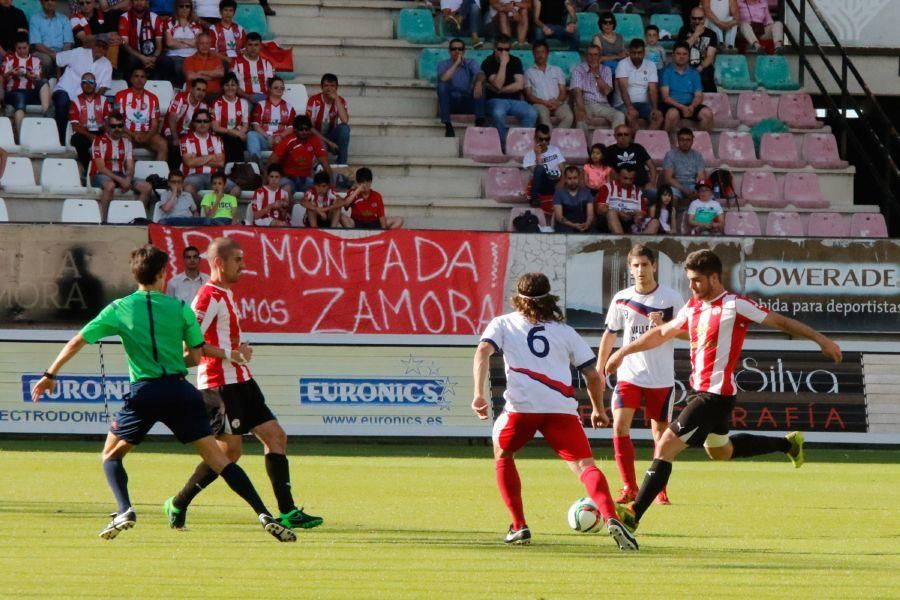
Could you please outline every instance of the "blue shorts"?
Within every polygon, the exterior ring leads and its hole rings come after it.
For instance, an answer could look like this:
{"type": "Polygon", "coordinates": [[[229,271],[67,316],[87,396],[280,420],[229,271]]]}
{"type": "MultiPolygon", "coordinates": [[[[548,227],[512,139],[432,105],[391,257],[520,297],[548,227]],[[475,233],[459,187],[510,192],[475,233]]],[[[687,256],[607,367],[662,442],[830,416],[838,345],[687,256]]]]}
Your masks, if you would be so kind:
{"type": "Polygon", "coordinates": [[[182,377],[173,376],[132,383],[130,395],[126,398],[124,407],[114,416],[110,430],[116,437],[134,445],[139,444],[157,421],[167,426],[181,443],[188,443],[212,435],[204,401],[199,391],[182,377]]]}

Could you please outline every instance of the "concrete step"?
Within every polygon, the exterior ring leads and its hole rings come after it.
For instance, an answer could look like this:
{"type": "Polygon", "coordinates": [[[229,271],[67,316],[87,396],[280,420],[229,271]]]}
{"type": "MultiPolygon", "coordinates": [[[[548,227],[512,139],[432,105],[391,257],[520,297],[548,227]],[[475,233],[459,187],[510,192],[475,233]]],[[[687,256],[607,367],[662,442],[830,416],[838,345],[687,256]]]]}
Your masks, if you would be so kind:
{"type": "Polygon", "coordinates": [[[460,148],[458,139],[441,137],[435,138],[418,137],[374,136],[364,135],[357,131],[354,123],[349,152],[351,156],[362,155],[372,155],[381,152],[389,154],[409,155],[423,157],[444,157],[455,158],[460,156],[460,148]]]}
{"type": "Polygon", "coordinates": [[[277,35],[302,36],[313,36],[331,35],[349,38],[381,38],[390,39],[394,37],[394,19],[382,18],[377,19],[361,18],[347,18],[338,16],[336,17],[306,17],[284,18],[276,17],[268,20],[269,29],[277,35]]]}
{"type": "Polygon", "coordinates": [[[463,178],[428,176],[380,175],[380,171],[375,171],[373,188],[380,192],[386,199],[400,197],[414,198],[423,204],[435,202],[439,203],[449,199],[464,199],[471,202],[478,203],[482,201],[481,178],[463,178]]]}
{"type": "Polygon", "coordinates": [[[415,61],[412,57],[408,58],[395,58],[352,56],[341,56],[332,54],[316,55],[313,50],[309,50],[299,47],[294,47],[294,72],[300,75],[312,75],[321,77],[323,73],[331,72],[337,74],[339,78],[344,77],[365,77],[374,73],[381,77],[414,78],[416,72],[415,61]]]}
{"type": "Polygon", "coordinates": [[[345,97],[352,120],[353,116],[374,117],[394,117],[400,115],[404,117],[429,118],[435,118],[437,114],[437,99],[397,97],[345,97]]]}

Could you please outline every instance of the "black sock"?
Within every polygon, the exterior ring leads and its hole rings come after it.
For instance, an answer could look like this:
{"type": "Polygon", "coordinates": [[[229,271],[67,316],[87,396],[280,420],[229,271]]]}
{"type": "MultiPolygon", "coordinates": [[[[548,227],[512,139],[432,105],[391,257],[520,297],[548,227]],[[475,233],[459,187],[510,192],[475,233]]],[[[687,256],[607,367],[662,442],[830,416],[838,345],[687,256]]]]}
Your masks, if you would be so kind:
{"type": "Polygon", "coordinates": [[[187,508],[195,497],[204,489],[219,477],[205,462],[201,462],[196,469],[183,488],[173,499],[173,504],[176,508],[181,510],[187,508]]]}
{"type": "Polygon", "coordinates": [[[265,465],[278,504],[279,510],[282,514],[286,514],[295,508],[291,487],[288,460],[284,454],[269,453],[265,455],[265,465]]]}
{"type": "Polygon", "coordinates": [[[253,509],[257,515],[263,514],[270,515],[264,504],[244,470],[235,463],[230,463],[219,473],[232,490],[244,499],[253,509]]]}
{"type": "Polygon", "coordinates": [[[786,438],[747,434],[742,433],[730,436],[730,440],[733,446],[733,450],[732,459],[749,457],[778,452],[787,453],[791,448],[791,444],[786,438]]]}
{"type": "Polygon", "coordinates": [[[652,503],[656,497],[666,486],[672,470],[672,463],[656,458],[651,464],[646,473],[633,505],[637,520],[639,520],[652,503]]]}
{"type": "Polygon", "coordinates": [[[103,461],[103,469],[110,487],[116,499],[118,507],[118,513],[125,513],[131,506],[130,500],[127,487],[128,477],[123,465],[122,459],[114,458],[103,461]]]}

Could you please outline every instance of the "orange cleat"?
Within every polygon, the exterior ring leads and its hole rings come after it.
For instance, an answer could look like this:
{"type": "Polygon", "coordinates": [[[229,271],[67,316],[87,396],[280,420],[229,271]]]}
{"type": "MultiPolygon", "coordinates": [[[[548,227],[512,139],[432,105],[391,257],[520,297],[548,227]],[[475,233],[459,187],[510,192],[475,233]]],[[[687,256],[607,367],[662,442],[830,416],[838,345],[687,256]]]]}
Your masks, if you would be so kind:
{"type": "Polygon", "coordinates": [[[614,501],[618,504],[627,504],[634,501],[636,497],[637,491],[629,487],[625,487],[619,491],[619,497],[614,501]]]}
{"type": "Polygon", "coordinates": [[[660,505],[671,505],[670,501],[665,490],[664,490],[659,493],[655,499],[655,504],[660,505]]]}

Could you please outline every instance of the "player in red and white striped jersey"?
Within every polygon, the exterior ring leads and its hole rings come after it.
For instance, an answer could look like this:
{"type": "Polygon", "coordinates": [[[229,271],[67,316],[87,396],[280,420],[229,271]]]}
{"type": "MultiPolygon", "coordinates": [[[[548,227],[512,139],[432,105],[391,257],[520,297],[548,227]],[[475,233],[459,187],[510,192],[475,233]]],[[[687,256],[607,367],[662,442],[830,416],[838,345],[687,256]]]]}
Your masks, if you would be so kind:
{"type": "Polygon", "coordinates": [[[233,21],[237,6],[235,0],[222,0],[219,7],[221,18],[219,22],[210,27],[209,32],[212,44],[212,50],[226,60],[238,57],[246,45],[247,33],[243,27],[233,21]]]}
{"type": "Polygon", "coordinates": [[[91,148],[92,159],[89,174],[92,187],[101,189],[100,201],[102,220],[106,221],[109,204],[117,188],[124,193],[132,190],[138,193],[142,202],[146,204],[152,189],[151,185],[145,181],[134,182],[134,160],[132,143],[123,133],[124,119],[122,114],[113,111],[107,118],[105,128],[107,133],[95,136],[91,148]]]}
{"type": "MultiPolygon", "coordinates": [[[[12,106],[15,111],[14,117],[16,130],[20,130],[21,123],[24,118],[27,104],[41,104],[43,114],[48,111],[50,103],[50,87],[42,78],[42,66],[38,57],[31,55],[27,34],[21,32],[16,39],[14,52],[7,53],[3,59],[0,71],[4,84],[6,104],[12,106]]],[[[4,95],[0,94],[1,101],[4,95]]]]}
{"type": "Polygon", "coordinates": [[[817,342],[825,356],[839,363],[842,357],[840,348],[834,341],[798,321],[764,309],[751,300],[725,290],[722,283],[722,265],[719,257],[709,250],[699,250],[688,255],[684,265],[693,296],[672,321],[649,331],[611,356],[605,369],[608,374],[616,371],[626,356],[655,348],[686,330],[690,336],[692,370],[690,384],[693,391],[687,406],[663,434],[656,448],[655,458],[632,505],[621,505],[620,514],[627,525],[635,527],[656,496],[665,486],[671,473],[673,460],[686,448],[704,446],[709,457],[715,460],[728,460],[778,452],[786,453],[797,468],[803,464],[803,438],[801,432],[793,432],[784,438],[746,434],[727,435],[732,411],[735,406],[737,386],[733,375],[749,325],[757,323],[817,342]]]}
{"type": "Polygon", "coordinates": [[[238,96],[239,84],[235,73],[228,73],[223,80],[222,87],[224,94],[213,103],[212,112],[212,131],[220,136],[223,142],[226,162],[243,162],[250,122],[251,111],[248,101],[238,96]]]}
{"type": "Polygon", "coordinates": [[[280,186],[282,171],[278,164],[273,164],[268,166],[265,184],[256,190],[251,201],[252,221],[255,226],[286,226],[290,224],[292,200],[290,194],[280,186]]]}
{"type": "Polygon", "coordinates": [[[141,67],[135,67],[130,78],[130,87],[117,93],[114,98],[114,109],[121,113],[125,118],[125,133],[137,147],[147,148],[155,153],[155,160],[161,161],[167,158],[168,147],[165,139],[160,134],[161,123],[160,118],[160,107],[158,97],[145,89],[147,78],[147,71],[141,67]]]}
{"type": "Polygon", "coordinates": [[[232,62],[232,71],[237,75],[241,88],[239,92],[240,96],[254,103],[262,101],[268,93],[268,82],[276,74],[271,62],[261,56],[261,35],[256,32],[249,32],[247,36],[247,42],[243,53],[239,55],[232,62]]]}

